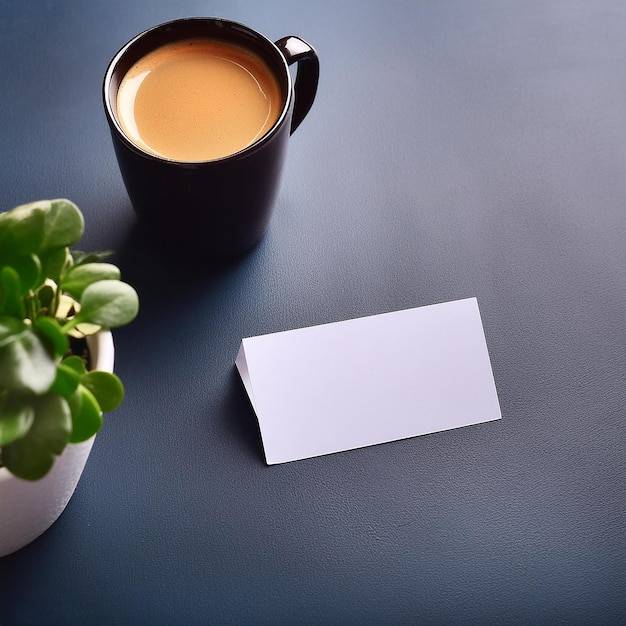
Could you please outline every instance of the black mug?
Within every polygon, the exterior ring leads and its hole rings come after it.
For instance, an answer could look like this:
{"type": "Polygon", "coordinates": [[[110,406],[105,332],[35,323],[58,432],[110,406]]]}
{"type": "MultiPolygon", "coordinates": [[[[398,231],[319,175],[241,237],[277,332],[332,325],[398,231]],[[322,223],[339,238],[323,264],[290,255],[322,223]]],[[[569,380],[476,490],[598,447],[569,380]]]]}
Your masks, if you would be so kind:
{"type": "Polygon", "coordinates": [[[239,257],[253,248],[266,232],[278,193],[289,138],[308,113],[316,94],[319,72],[319,62],[315,50],[300,38],[289,36],[274,43],[249,27],[219,18],[185,18],[158,25],[143,32],[127,43],[112,59],[105,74],[103,86],[104,107],[121,173],[132,205],[139,218],[168,250],[180,255],[206,259],[229,260],[239,257]],[[277,80],[281,92],[282,106],[274,125],[260,138],[237,152],[209,160],[187,161],[151,153],[129,138],[120,121],[117,104],[118,89],[122,80],[132,66],[152,51],[168,43],[204,38],[240,46],[261,58],[277,80]],[[297,71],[294,85],[288,66],[297,63],[297,71]]]}

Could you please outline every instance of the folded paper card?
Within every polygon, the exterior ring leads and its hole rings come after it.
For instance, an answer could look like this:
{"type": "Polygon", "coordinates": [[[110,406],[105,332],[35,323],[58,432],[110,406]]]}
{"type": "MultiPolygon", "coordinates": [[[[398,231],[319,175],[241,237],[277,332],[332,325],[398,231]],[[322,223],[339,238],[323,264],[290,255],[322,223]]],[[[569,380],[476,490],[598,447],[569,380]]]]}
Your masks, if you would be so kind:
{"type": "Polygon", "coordinates": [[[462,300],[243,339],[235,362],[258,419],[267,463],[274,464],[312,457],[499,419],[501,414],[477,301],[471,298],[462,300]]]}

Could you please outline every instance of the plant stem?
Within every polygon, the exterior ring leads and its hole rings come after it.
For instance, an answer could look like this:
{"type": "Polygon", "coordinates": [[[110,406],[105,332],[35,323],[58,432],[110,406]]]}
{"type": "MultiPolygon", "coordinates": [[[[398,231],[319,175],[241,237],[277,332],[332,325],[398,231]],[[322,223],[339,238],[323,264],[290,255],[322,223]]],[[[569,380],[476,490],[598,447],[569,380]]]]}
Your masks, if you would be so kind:
{"type": "Polygon", "coordinates": [[[25,299],[26,317],[34,323],[37,317],[36,303],[36,299],[34,294],[31,289],[25,299]]]}
{"type": "Polygon", "coordinates": [[[68,334],[67,333],[78,325],[79,321],[74,317],[66,322],[61,328],[61,330],[64,334],[68,334]]]}

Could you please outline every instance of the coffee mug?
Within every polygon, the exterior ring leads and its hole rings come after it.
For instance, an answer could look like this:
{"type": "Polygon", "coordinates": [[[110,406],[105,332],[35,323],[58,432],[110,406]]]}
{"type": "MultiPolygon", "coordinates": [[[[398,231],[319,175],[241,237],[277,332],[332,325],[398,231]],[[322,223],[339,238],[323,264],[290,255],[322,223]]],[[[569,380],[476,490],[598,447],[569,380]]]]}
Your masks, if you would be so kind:
{"type": "Polygon", "coordinates": [[[152,27],[132,39],[114,56],[105,73],[103,88],[104,107],[122,177],[135,212],[168,252],[196,258],[226,260],[237,258],[251,250],[266,233],[279,189],[289,139],[312,107],[318,85],[319,63],[315,50],[301,38],[290,36],[274,42],[245,25],[219,18],[184,18],[152,27]],[[295,82],[291,77],[289,66],[297,63],[295,82]]]}

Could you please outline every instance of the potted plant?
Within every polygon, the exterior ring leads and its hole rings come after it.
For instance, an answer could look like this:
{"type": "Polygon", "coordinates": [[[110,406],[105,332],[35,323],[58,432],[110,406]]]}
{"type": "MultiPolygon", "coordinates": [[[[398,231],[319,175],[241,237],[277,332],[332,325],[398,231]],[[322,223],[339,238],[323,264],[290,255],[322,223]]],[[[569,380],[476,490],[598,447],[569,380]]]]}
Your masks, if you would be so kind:
{"type": "Polygon", "coordinates": [[[113,372],[113,346],[110,329],[129,323],[138,313],[138,296],[131,286],[121,281],[119,268],[106,261],[106,253],[88,254],[69,250],[84,234],[84,218],[78,207],[70,201],[61,199],[26,204],[0,214],[0,556],[15,551],[44,532],[63,511],[80,477],[96,433],[102,425],[102,413],[115,409],[124,398],[123,384],[113,372]]]}

